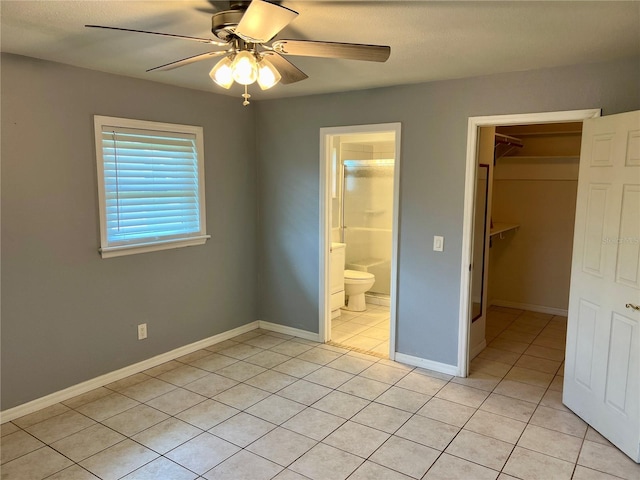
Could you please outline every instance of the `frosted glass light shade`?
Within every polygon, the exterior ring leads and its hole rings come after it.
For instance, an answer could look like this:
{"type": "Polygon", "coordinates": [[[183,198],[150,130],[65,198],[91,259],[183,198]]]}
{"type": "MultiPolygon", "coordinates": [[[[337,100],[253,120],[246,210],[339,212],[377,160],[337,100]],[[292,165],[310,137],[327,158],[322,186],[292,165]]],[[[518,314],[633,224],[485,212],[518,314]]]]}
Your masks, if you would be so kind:
{"type": "Polygon", "coordinates": [[[228,90],[232,85],[234,81],[232,73],[232,63],[229,57],[225,57],[216,64],[210,72],[210,76],[213,81],[220,86],[228,90]]]}
{"type": "Polygon", "coordinates": [[[267,60],[263,58],[258,64],[258,84],[262,90],[266,90],[274,86],[281,80],[281,76],[276,68],[267,60]]]}
{"type": "Polygon", "coordinates": [[[248,51],[241,51],[236,56],[232,63],[231,67],[233,74],[233,79],[240,84],[247,85],[254,83],[257,79],[258,75],[258,66],[254,55],[248,51]]]}

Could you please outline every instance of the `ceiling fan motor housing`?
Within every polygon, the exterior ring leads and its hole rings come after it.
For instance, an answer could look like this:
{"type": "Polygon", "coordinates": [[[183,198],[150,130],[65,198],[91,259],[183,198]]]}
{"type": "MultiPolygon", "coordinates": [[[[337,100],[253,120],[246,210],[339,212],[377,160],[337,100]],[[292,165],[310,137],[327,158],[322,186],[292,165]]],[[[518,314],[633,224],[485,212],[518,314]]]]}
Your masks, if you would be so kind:
{"type": "Polygon", "coordinates": [[[230,10],[217,13],[212,16],[212,33],[218,38],[223,41],[228,42],[235,38],[235,30],[242,17],[244,14],[244,10],[230,10]]]}
{"type": "Polygon", "coordinates": [[[235,38],[235,30],[251,2],[249,1],[231,1],[229,10],[224,11],[217,13],[212,16],[212,26],[211,30],[214,35],[221,40],[228,42],[235,38]]]}

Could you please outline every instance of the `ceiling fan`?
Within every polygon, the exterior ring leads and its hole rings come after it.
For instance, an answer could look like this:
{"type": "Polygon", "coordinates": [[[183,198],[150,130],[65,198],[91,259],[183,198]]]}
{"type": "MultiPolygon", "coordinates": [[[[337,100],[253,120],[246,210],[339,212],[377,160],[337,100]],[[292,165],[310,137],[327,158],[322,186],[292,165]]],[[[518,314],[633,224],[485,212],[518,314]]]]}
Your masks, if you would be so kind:
{"type": "Polygon", "coordinates": [[[146,71],[165,71],[215,57],[224,57],[211,69],[210,76],[215,83],[224,88],[228,89],[236,82],[244,86],[243,105],[249,105],[248,85],[257,82],[264,91],[278,83],[289,84],[306,79],[307,75],[286,59],[282,55],[319,57],[384,62],[390,57],[390,46],[285,39],[272,41],[276,35],[298,16],[297,12],[283,6],[262,0],[251,1],[231,1],[229,10],[218,12],[212,16],[212,32],[217,39],[212,39],[99,25],[84,25],[87,27],[157,35],[166,37],[193,41],[226,48],[189,57],[152,68],[146,71]]]}

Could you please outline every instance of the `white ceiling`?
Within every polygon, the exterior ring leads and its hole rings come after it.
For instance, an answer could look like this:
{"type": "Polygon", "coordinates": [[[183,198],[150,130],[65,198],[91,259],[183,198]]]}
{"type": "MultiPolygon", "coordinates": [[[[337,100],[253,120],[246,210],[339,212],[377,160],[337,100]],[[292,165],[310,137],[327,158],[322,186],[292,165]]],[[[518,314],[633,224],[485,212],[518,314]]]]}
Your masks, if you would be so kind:
{"type": "MultiPolygon", "coordinates": [[[[640,54],[640,2],[524,1],[497,2],[427,1],[285,1],[281,4],[301,13],[277,38],[285,38],[391,45],[391,58],[384,63],[301,57],[287,57],[308,75],[309,79],[290,85],[279,85],[264,93],[254,86],[250,90],[254,98],[272,98],[361,89],[593,62],[640,54]]],[[[1,0],[1,51],[61,62],[71,65],[239,97],[241,90],[236,84],[229,92],[214,85],[207,75],[216,59],[188,65],[171,71],[145,73],[146,69],[215,49],[198,43],[149,35],[84,28],[85,23],[202,37],[212,37],[210,30],[213,5],[219,10],[225,10],[229,2],[209,2],[204,0],[160,1],[103,1],[1,0]]]]}

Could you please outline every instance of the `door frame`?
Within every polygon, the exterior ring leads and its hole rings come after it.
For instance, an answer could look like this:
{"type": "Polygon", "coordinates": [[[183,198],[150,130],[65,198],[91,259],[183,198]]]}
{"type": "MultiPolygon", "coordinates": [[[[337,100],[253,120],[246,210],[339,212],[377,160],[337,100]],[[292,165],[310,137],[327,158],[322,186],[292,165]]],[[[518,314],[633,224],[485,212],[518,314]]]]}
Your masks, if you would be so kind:
{"type": "Polygon", "coordinates": [[[471,293],[471,277],[470,267],[472,260],[472,245],[473,219],[475,204],[476,167],[478,150],[479,128],[489,126],[505,126],[514,125],[576,122],[601,116],[601,109],[587,109],[581,110],[515,114],[469,117],[468,122],[464,204],[460,289],[458,356],[458,376],[467,377],[469,369],[469,342],[470,336],[469,301],[471,293]]]}
{"type": "Polygon", "coordinates": [[[319,201],[319,282],[318,295],[319,317],[319,341],[324,342],[330,341],[331,323],[330,292],[330,279],[329,270],[330,260],[329,251],[331,243],[331,160],[331,152],[330,137],[337,135],[346,135],[391,132],[395,134],[394,181],[393,204],[391,274],[390,297],[390,321],[389,358],[393,360],[395,355],[397,296],[398,244],[399,232],[399,208],[401,123],[392,123],[374,124],[331,127],[324,127],[320,129],[319,179],[319,201]]]}

